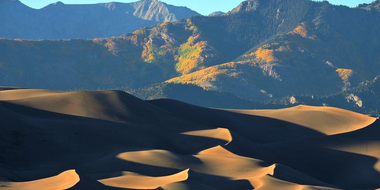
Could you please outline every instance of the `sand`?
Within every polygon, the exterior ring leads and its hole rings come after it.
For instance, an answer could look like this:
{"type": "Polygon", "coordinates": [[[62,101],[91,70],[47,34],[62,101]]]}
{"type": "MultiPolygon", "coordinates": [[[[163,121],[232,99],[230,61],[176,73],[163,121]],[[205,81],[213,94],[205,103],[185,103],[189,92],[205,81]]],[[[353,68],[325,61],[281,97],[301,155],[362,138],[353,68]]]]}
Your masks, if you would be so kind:
{"type": "Polygon", "coordinates": [[[58,190],[62,189],[79,190],[153,189],[162,190],[275,190],[380,189],[380,123],[374,118],[339,108],[303,106],[274,110],[228,110],[199,107],[172,100],[162,100],[144,101],[123,92],[115,91],[94,91],[60,92],[43,90],[0,87],[0,190],[58,190]]]}
{"type": "Polygon", "coordinates": [[[56,176],[46,178],[32,181],[20,182],[0,182],[0,188],[6,190],[20,189],[25,190],[37,190],[35,189],[44,190],[45,190],[67,189],[73,187],[80,179],[75,170],[70,170],[62,173],[56,176]]]}
{"type": "Polygon", "coordinates": [[[375,122],[376,118],[337,108],[329,107],[318,107],[301,105],[294,107],[285,109],[273,110],[229,110],[238,113],[267,117],[277,119],[294,123],[318,131],[327,135],[332,135],[337,134],[344,133],[357,130],[365,127],[375,122]]]}

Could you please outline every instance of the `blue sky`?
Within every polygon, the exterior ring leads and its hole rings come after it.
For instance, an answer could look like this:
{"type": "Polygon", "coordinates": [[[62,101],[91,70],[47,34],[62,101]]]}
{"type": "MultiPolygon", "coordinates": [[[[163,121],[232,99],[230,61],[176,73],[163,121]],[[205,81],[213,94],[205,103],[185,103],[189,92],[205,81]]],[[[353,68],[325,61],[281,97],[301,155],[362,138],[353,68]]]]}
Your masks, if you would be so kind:
{"type": "MultiPolygon", "coordinates": [[[[237,6],[237,5],[244,0],[160,0],[164,3],[180,6],[185,6],[194,10],[200,13],[200,14],[207,15],[212,12],[217,11],[221,11],[226,12],[237,6]]],[[[90,4],[110,2],[114,1],[119,2],[133,2],[138,0],[62,0],[60,1],[66,4],[90,4]]],[[[58,1],[56,0],[19,0],[30,7],[38,9],[43,7],[49,4],[58,1]]],[[[362,3],[369,3],[374,0],[328,0],[332,4],[341,5],[345,5],[350,7],[354,7],[362,3]]]]}

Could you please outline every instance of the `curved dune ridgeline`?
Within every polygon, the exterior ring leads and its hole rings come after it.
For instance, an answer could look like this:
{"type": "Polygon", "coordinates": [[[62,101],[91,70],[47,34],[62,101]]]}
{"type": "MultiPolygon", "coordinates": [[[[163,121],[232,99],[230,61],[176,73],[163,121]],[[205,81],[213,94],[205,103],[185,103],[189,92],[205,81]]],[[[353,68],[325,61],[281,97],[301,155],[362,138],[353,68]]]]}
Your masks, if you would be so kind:
{"type": "Polygon", "coordinates": [[[121,91],[85,91],[63,92],[43,90],[0,87],[0,190],[56,190],[60,189],[79,190],[153,189],[162,190],[274,190],[323,190],[346,189],[380,189],[380,124],[375,118],[338,108],[303,106],[274,110],[229,110],[200,107],[169,99],[144,101],[121,91]]]}

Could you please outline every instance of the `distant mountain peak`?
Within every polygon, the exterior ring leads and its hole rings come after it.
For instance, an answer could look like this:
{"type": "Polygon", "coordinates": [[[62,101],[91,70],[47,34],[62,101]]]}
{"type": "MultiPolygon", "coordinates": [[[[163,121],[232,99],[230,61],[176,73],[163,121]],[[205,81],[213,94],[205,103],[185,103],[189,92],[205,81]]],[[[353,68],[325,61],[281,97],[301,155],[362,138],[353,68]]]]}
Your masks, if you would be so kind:
{"type": "Polygon", "coordinates": [[[216,12],[212,12],[212,13],[208,15],[211,16],[220,16],[224,14],[225,14],[225,12],[219,11],[214,11],[216,12]]]}
{"type": "Polygon", "coordinates": [[[368,10],[373,10],[380,11],[380,0],[376,0],[369,4],[362,4],[358,5],[357,9],[358,8],[368,10]]]}
{"type": "Polygon", "coordinates": [[[259,0],[246,0],[241,3],[235,8],[228,13],[234,13],[248,11],[256,10],[258,7],[260,3],[259,4],[259,0]]]}
{"type": "Polygon", "coordinates": [[[107,9],[112,10],[114,10],[116,7],[116,3],[115,2],[111,2],[109,3],[105,3],[104,5],[107,9]]]}
{"type": "Polygon", "coordinates": [[[158,21],[162,20],[167,21],[173,21],[177,20],[174,14],[170,13],[170,12],[166,4],[158,0],[142,0],[135,3],[134,2],[135,11],[133,14],[134,16],[147,20],[153,20],[158,21]]]}
{"type": "Polygon", "coordinates": [[[58,2],[53,3],[53,5],[58,6],[66,5],[62,2],[60,1],[56,1],[58,2]]]}
{"type": "Polygon", "coordinates": [[[144,3],[148,4],[153,3],[164,3],[158,0],[141,0],[136,2],[137,3],[144,3]]]}
{"type": "Polygon", "coordinates": [[[39,9],[34,9],[24,4],[18,0],[0,0],[0,38],[7,38],[36,39],[59,39],[82,38],[86,39],[97,38],[102,38],[122,35],[126,33],[130,33],[141,28],[157,24],[166,21],[170,22],[188,18],[192,16],[199,16],[199,13],[185,7],[180,7],[166,4],[158,0],[142,0],[130,3],[113,2],[119,0],[112,0],[108,3],[84,4],[65,4],[59,1],[51,3],[44,7],[39,9]]]}
{"type": "Polygon", "coordinates": [[[59,6],[63,6],[66,4],[62,3],[64,2],[58,1],[54,3],[52,3],[46,6],[46,7],[55,6],[53,7],[59,6]]]}

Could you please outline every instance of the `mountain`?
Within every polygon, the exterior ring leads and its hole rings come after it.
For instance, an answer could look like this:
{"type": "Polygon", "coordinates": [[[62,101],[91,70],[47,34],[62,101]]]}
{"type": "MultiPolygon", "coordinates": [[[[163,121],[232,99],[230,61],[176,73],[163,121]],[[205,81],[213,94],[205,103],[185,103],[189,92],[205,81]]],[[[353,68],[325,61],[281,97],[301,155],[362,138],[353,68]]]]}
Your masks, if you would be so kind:
{"type": "Polygon", "coordinates": [[[244,99],[239,97],[234,94],[221,91],[206,90],[196,85],[190,84],[161,83],[137,89],[117,88],[117,90],[125,91],[135,96],[144,100],[167,99],[173,99],[195,105],[209,107],[231,109],[275,109],[286,108],[290,106],[308,105],[315,106],[331,106],[353,111],[364,114],[379,117],[380,115],[379,109],[380,105],[380,76],[376,76],[373,80],[363,82],[358,86],[354,88],[334,94],[318,96],[316,95],[294,95],[272,100],[262,101],[244,99]]]}
{"type": "Polygon", "coordinates": [[[374,80],[366,81],[362,83],[357,87],[353,88],[349,90],[330,95],[319,96],[309,95],[297,95],[286,97],[276,100],[266,102],[262,105],[255,106],[255,108],[264,108],[268,107],[273,108],[279,108],[286,107],[290,105],[302,105],[325,106],[332,106],[355,111],[361,113],[375,116],[379,117],[380,115],[379,109],[380,105],[379,97],[380,91],[380,76],[377,76],[374,80]]]}
{"type": "Polygon", "coordinates": [[[235,8],[228,13],[231,14],[240,12],[244,12],[255,11],[258,7],[260,4],[260,2],[256,0],[246,0],[241,3],[235,8]]]}
{"type": "MultiPolygon", "coordinates": [[[[222,55],[232,55],[234,51],[250,43],[250,40],[258,39],[258,41],[251,41],[251,49],[240,53],[234,58],[229,58],[230,61],[200,70],[167,81],[169,82],[197,84],[207,88],[220,90],[233,93],[244,98],[264,100],[270,98],[277,98],[294,94],[307,94],[322,95],[331,94],[354,87],[364,80],[370,80],[378,75],[379,57],[374,53],[380,49],[380,40],[373,30],[380,32],[379,24],[371,21],[380,19],[379,14],[350,8],[342,6],[333,6],[326,2],[296,1],[245,1],[237,8],[230,12],[228,18],[245,16],[247,23],[253,23],[251,28],[237,27],[236,35],[243,39],[244,45],[226,44],[226,40],[222,38],[214,41],[209,40],[214,47],[226,47],[222,55]],[[251,31],[252,36],[243,35],[242,31],[251,31]],[[248,18],[258,18],[254,21],[248,21],[248,18]],[[260,35],[265,35],[260,40],[260,35]]],[[[213,31],[223,31],[223,24],[217,24],[213,26],[213,31]]],[[[233,31],[234,27],[226,27],[233,31]]],[[[227,36],[225,33],[220,36],[227,36]]],[[[194,19],[202,19],[198,17],[194,19]]]]}
{"type": "Polygon", "coordinates": [[[369,4],[361,4],[356,8],[368,10],[380,11],[380,0],[377,0],[369,4]]]}
{"type": "Polygon", "coordinates": [[[0,5],[0,37],[11,39],[17,38],[24,39],[63,39],[80,38],[84,39],[101,38],[116,36],[131,32],[143,27],[154,25],[161,22],[170,22],[188,18],[199,14],[185,7],[178,7],[166,4],[157,0],[142,0],[132,3],[103,3],[87,5],[67,5],[60,2],[53,3],[40,9],[33,9],[23,4],[18,0],[1,0],[0,5]]]}
{"type": "Polygon", "coordinates": [[[116,90],[124,91],[132,95],[144,100],[168,99],[172,99],[191,104],[199,106],[219,108],[238,109],[243,109],[264,108],[266,105],[262,103],[240,98],[235,95],[234,94],[220,91],[205,90],[197,85],[189,84],[160,83],[137,89],[121,88],[116,88],[116,90]]]}
{"type": "Polygon", "coordinates": [[[273,189],[280,190],[299,189],[330,190],[353,189],[380,189],[379,170],[380,122],[375,118],[342,109],[330,107],[299,106],[285,109],[273,110],[227,110],[200,107],[173,100],[162,100],[144,101],[121,91],[84,91],[62,92],[43,90],[0,87],[0,126],[1,130],[0,147],[0,185],[2,190],[13,190],[34,189],[43,190],[54,189],[85,190],[89,189],[102,190],[127,189],[188,190],[232,190],[253,189],[262,190],[273,189]]]}
{"type": "Polygon", "coordinates": [[[187,37],[193,33],[181,24],[186,21],[176,23],[165,23],[152,27],[139,30],[131,34],[116,38],[98,38],[91,40],[76,39],[66,40],[41,40],[35,41],[15,39],[15,40],[0,39],[0,45],[1,53],[0,62],[1,84],[9,86],[19,86],[28,87],[37,86],[40,88],[57,90],[88,89],[94,89],[115,88],[123,86],[127,86],[131,88],[139,88],[172,78],[178,76],[174,64],[174,56],[172,53],[178,44],[186,43],[187,37]],[[159,52],[162,57],[156,58],[156,51],[159,49],[153,49],[153,38],[155,43],[161,43],[166,44],[166,39],[169,48],[174,47],[165,51],[159,52]],[[166,32],[172,27],[176,32],[169,34],[166,32]],[[160,41],[162,36],[168,37],[164,40],[160,41]],[[178,39],[171,38],[175,35],[178,39]],[[179,39],[182,35],[185,39],[179,39]]]}
{"type": "Polygon", "coordinates": [[[212,16],[210,17],[215,16],[220,16],[226,13],[222,12],[223,11],[215,11],[217,12],[213,12],[208,15],[208,16],[212,16]]]}
{"type": "Polygon", "coordinates": [[[52,41],[48,40],[37,41],[21,40],[0,40],[0,84],[5,85],[61,90],[78,89],[111,89],[123,86],[136,89],[162,82],[184,84],[195,84],[205,89],[226,92],[245,100],[268,101],[294,95],[307,94],[318,96],[334,94],[357,87],[363,81],[370,80],[379,75],[380,65],[380,55],[376,52],[380,51],[380,12],[331,5],[327,2],[317,2],[306,0],[250,0],[242,2],[239,6],[223,16],[215,17],[198,16],[175,22],[165,22],[149,27],[142,28],[134,32],[117,37],[88,40],[77,39],[52,41]]]}

